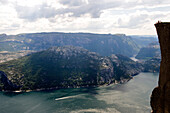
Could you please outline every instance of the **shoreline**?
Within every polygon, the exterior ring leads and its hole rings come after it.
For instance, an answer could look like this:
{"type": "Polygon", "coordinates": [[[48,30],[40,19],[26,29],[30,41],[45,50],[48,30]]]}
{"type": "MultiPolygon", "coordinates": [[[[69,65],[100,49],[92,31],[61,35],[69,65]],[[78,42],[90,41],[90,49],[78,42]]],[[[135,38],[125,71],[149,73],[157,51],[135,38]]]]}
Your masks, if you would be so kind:
{"type": "Polygon", "coordinates": [[[24,93],[33,92],[48,91],[56,90],[60,89],[64,89],[79,88],[94,88],[107,86],[112,85],[120,84],[124,84],[131,80],[132,78],[133,80],[133,75],[132,77],[128,79],[124,79],[119,81],[112,82],[108,84],[98,85],[94,85],[88,86],[90,85],[84,86],[77,86],[73,87],[75,86],[60,87],[46,88],[37,89],[33,90],[22,90],[8,91],[3,91],[5,90],[0,91],[0,92],[13,93],[24,93]]]}

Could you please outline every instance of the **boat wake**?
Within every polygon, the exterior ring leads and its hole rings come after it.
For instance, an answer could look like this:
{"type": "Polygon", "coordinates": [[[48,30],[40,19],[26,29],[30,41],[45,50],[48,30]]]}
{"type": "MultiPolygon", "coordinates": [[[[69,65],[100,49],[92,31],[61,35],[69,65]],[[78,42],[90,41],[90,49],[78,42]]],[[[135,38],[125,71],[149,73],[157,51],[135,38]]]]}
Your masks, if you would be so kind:
{"type": "Polygon", "coordinates": [[[80,95],[76,95],[74,96],[70,96],[58,98],[55,99],[56,101],[61,100],[67,99],[74,98],[78,97],[80,95]]]}

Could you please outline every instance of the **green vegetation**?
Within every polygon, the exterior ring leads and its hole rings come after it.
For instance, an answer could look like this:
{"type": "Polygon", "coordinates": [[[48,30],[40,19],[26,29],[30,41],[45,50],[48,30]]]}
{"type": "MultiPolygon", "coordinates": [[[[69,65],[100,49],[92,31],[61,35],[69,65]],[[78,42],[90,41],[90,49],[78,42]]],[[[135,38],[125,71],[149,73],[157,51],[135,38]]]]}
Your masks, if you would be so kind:
{"type": "MultiPolygon", "coordinates": [[[[0,64],[0,71],[5,72],[8,79],[11,83],[16,85],[22,90],[33,90],[40,89],[57,88],[61,88],[89,86],[95,86],[117,82],[122,82],[131,78],[131,76],[139,73],[142,68],[141,64],[137,63],[133,61],[127,57],[120,55],[113,55],[110,57],[103,57],[93,52],[90,52],[87,50],[79,47],[68,46],[64,47],[53,47],[47,50],[31,54],[16,60],[9,61],[4,63],[0,64]]],[[[0,89],[4,89],[2,82],[0,83],[0,89]]],[[[0,74],[1,76],[4,74],[0,74]]],[[[5,82],[6,84],[9,82],[5,82]]]]}

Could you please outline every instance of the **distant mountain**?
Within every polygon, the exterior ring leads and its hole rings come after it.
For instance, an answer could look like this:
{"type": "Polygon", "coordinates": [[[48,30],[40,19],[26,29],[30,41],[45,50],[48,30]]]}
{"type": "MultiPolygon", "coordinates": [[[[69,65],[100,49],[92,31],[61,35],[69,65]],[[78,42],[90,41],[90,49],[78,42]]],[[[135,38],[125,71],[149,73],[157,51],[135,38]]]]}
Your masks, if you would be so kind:
{"type": "Polygon", "coordinates": [[[113,55],[109,57],[103,57],[93,52],[89,52],[88,50],[78,47],[67,46],[65,47],[53,47],[47,50],[46,50],[28,55],[16,60],[14,60],[3,63],[0,64],[0,90],[31,90],[42,89],[59,88],[78,87],[91,86],[95,86],[119,82],[120,83],[128,80],[132,78],[132,76],[137,74],[143,69],[142,65],[133,61],[127,57],[120,55],[113,55]]]}
{"type": "Polygon", "coordinates": [[[158,40],[157,36],[152,35],[154,36],[150,35],[152,36],[148,35],[149,36],[145,35],[134,35],[130,36],[134,41],[140,48],[147,46],[151,43],[154,42],[158,42],[158,40]]]}
{"type": "Polygon", "coordinates": [[[152,58],[144,62],[143,67],[144,65],[144,70],[142,71],[147,72],[159,72],[160,70],[160,65],[161,59],[157,58],[152,58]]]}
{"type": "Polygon", "coordinates": [[[47,33],[30,33],[26,34],[10,35],[6,35],[4,34],[0,35],[0,51],[16,51],[29,50],[38,51],[47,49],[54,46],[67,46],[65,45],[77,46],[82,47],[92,52],[96,52],[103,56],[109,56],[112,54],[121,54],[127,56],[132,56],[138,52],[139,51],[139,47],[132,39],[132,38],[127,36],[123,34],[112,35],[110,34],[102,34],[82,33],[64,33],[54,32],[51,32],[47,33]]]}
{"type": "Polygon", "coordinates": [[[160,58],[161,56],[159,43],[157,42],[152,42],[154,43],[150,43],[148,46],[141,48],[139,52],[136,57],[138,59],[147,59],[156,58],[160,58]]]}

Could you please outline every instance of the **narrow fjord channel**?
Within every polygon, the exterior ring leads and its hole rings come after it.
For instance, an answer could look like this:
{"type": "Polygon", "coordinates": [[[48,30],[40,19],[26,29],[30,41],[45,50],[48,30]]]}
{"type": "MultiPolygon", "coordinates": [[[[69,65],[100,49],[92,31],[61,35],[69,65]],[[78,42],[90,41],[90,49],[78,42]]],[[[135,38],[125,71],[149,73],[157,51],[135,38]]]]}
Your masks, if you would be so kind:
{"type": "Polygon", "coordinates": [[[153,89],[157,84],[158,77],[158,73],[140,73],[140,74],[136,76],[131,80],[128,82],[124,84],[118,84],[114,85],[104,86],[93,88],[88,88],[62,89],[50,91],[31,92],[25,93],[14,93],[0,92],[0,105],[1,113],[79,113],[90,112],[90,113],[94,112],[117,113],[149,113],[151,109],[150,106],[150,96],[153,89]]]}

